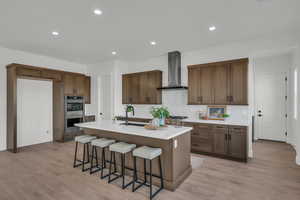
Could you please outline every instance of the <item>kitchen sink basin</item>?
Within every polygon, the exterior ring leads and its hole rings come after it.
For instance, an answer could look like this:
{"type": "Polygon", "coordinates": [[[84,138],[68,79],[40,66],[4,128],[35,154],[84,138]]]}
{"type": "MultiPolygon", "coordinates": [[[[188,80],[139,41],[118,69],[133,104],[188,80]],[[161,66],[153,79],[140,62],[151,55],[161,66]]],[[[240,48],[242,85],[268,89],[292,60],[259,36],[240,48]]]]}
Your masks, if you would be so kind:
{"type": "Polygon", "coordinates": [[[132,123],[128,122],[130,123],[125,124],[127,123],[122,123],[119,125],[133,126],[137,126],[144,127],[145,125],[146,124],[136,123],[132,123]]]}

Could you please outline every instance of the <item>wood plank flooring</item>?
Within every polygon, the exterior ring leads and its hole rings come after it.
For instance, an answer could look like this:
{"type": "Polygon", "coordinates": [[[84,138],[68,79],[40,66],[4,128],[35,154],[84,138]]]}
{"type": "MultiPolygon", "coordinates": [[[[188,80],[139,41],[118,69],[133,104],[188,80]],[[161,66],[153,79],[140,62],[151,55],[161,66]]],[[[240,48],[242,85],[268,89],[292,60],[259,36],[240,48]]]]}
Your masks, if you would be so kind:
{"type": "MultiPolygon", "coordinates": [[[[300,167],[294,163],[295,153],[291,146],[281,143],[261,141],[254,144],[254,151],[255,159],[251,160],[247,164],[199,155],[194,155],[204,158],[203,164],[199,167],[193,170],[192,175],[174,192],[164,190],[154,199],[167,200],[259,200],[300,200],[300,167]]],[[[106,180],[100,180],[98,174],[90,175],[87,173],[82,173],[79,168],[73,169],[72,165],[74,150],[74,142],[67,143],[51,143],[36,145],[24,148],[19,154],[14,154],[7,152],[0,152],[0,200],[81,200],[85,199],[92,200],[144,200],[148,199],[148,189],[144,188],[138,192],[132,193],[130,189],[123,190],[116,184],[107,184],[106,180]]]]}

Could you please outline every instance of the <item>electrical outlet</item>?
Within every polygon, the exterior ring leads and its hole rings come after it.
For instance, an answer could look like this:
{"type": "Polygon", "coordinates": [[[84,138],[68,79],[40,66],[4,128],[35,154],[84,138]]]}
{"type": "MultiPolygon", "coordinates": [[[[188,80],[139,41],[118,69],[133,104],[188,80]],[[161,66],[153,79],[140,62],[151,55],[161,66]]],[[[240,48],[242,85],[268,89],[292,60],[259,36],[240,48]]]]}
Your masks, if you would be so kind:
{"type": "Polygon", "coordinates": [[[174,148],[176,149],[178,145],[178,142],[176,138],[174,141],[174,148]]]}
{"type": "Polygon", "coordinates": [[[48,131],[47,129],[46,134],[49,134],[49,130],[48,131]]]}

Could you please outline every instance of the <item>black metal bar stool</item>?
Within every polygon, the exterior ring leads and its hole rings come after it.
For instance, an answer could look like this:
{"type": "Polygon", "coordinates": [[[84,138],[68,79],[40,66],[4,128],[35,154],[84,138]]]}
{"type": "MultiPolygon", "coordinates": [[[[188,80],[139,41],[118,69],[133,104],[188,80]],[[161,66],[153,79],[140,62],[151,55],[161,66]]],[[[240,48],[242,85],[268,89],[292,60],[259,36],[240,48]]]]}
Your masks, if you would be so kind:
{"type": "Polygon", "coordinates": [[[105,153],[105,149],[109,147],[111,144],[115,143],[115,140],[103,138],[98,139],[92,140],[91,144],[92,146],[92,157],[90,170],[90,174],[92,174],[101,170],[101,179],[102,179],[108,176],[110,174],[108,174],[104,176],[103,173],[103,169],[106,168],[106,162],[105,153]],[[102,149],[101,164],[101,166],[99,166],[98,159],[97,147],[102,149]],[[93,161],[95,157],[96,161],[96,165],[93,165],[93,161]]]}
{"type": "Polygon", "coordinates": [[[134,173],[133,178],[132,192],[134,192],[142,186],[145,186],[150,187],[150,199],[151,199],[155,196],[164,188],[163,179],[162,167],[161,158],[162,149],[160,148],[153,148],[146,146],[142,146],[133,150],[134,173]],[[144,182],[142,182],[138,181],[137,172],[136,161],[137,157],[144,159],[144,182]],[[159,165],[160,176],[154,175],[152,173],[152,160],[156,158],[158,157],[159,165]],[[154,176],[160,178],[161,184],[160,188],[155,192],[153,194],[152,189],[152,176],[154,176]],[[150,164],[150,171],[151,172],[147,173],[146,168],[146,161],[149,160],[150,164]],[[150,184],[147,184],[147,175],[149,175],[150,180],[150,184]],[[140,184],[136,187],[135,188],[135,183],[139,183],[140,184]]]}
{"type": "Polygon", "coordinates": [[[85,168],[85,164],[88,164],[90,162],[89,145],[90,145],[92,140],[96,139],[96,137],[95,136],[83,135],[84,136],[79,136],[75,137],[76,146],[75,147],[75,153],[73,167],[75,168],[81,166],[82,166],[82,172],[89,170],[89,168],[85,168]],[[77,157],[78,143],[80,143],[84,145],[83,154],[83,158],[82,160],[78,160],[77,157]],[[86,159],[86,152],[88,156],[87,157],[87,162],[86,159]]]}
{"type": "Polygon", "coordinates": [[[115,180],[122,177],[122,189],[124,189],[133,183],[132,181],[130,182],[125,185],[125,155],[133,150],[136,146],[135,144],[130,144],[123,142],[119,142],[109,146],[109,150],[111,151],[110,163],[109,170],[109,174],[108,183],[110,183],[115,180]],[[116,164],[115,155],[116,151],[118,153],[120,153],[121,159],[121,174],[116,174],[116,164]],[[113,173],[111,172],[112,164],[114,164],[114,171],[113,173]],[[112,180],[111,178],[111,175],[115,175],[116,177],[115,176],[112,180]],[[112,158],[114,157],[114,162],[112,162],[112,158]]]}

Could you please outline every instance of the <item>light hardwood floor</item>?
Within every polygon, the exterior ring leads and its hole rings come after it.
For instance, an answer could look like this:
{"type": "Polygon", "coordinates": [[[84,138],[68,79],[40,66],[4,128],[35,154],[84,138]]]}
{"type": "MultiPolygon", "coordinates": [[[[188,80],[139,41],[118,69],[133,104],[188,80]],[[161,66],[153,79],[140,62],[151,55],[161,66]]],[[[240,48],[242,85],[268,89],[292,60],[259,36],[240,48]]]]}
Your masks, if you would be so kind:
{"type": "MultiPolygon", "coordinates": [[[[257,200],[300,200],[300,167],[294,163],[295,153],[290,145],[279,143],[261,141],[254,144],[254,151],[255,159],[251,160],[247,164],[199,155],[195,155],[205,159],[202,165],[194,170],[191,176],[174,192],[164,190],[154,199],[169,200],[257,200]]],[[[80,200],[84,199],[93,200],[140,200],[147,199],[148,191],[146,188],[134,193],[128,189],[124,191],[116,184],[107,184],[107,181],[98,179],[98,174],[90,175],[72,167],[72,163],[74,148],[74,142],[67,143],[50,143],[31,146],[22,149],[22,153],[14,154],[7,152],[0,152],[0,200],[80,200]]]]}

